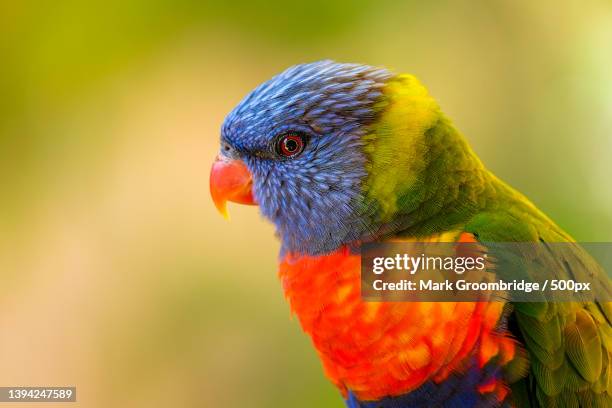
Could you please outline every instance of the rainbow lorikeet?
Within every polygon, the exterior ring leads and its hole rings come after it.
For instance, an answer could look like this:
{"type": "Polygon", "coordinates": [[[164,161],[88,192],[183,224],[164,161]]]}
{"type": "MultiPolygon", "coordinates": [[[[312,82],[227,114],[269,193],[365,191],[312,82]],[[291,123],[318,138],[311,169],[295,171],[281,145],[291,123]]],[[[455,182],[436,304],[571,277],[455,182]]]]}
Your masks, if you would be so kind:
{"type": "Polygon", "coordinates": [[[571,238],[523,196],[488,171],[423,86],[412,75],[396,75],[387,70],[370,66],[324,61],[294,66],[256,88],[228,115],[222,127],[220,153],[211,170],[211,195],[219,210],[226,214],[226,201],[259,205],[262,214],[273,222],[282,241],[279,274],[286,297],[305,332],[311,336],[328,378],[336,385],[349,407],[517,406],[522,407],[576,406],[611,407],[612,308],[610,303],[410,302],[365,302],[360,295],[360,243],[407,239],[439,241],[504,242],[571,242],[571,238]]]}

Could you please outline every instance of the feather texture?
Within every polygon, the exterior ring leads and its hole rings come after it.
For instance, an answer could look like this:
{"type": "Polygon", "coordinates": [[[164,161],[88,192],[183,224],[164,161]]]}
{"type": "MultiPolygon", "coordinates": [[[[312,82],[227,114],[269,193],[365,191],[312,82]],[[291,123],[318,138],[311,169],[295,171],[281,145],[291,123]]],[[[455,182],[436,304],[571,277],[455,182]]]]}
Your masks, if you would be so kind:
{"type": "MultiPolygon", "coordinates": [[[[356,250],[362,242],[393,240],[447,241],[507,242],[533,242],[541,245],[531,253],[521,253],[523,275],[530,278],[546,270],[562,279],[580,280],[595,273],[610,296],[608,277],[598,273],[599,267],[579,245],[554,246],[558,242],[572,242],[572,238],[523,196],[488,171],[416,77],[394,74],[382,68],[323,61],[292,67],[254,90],[228,116],[222,128],[222,141],[229,154],[244,161],[253,175],[253,194],[264,216],[273,221],[282,242],[279,275],[286,295],[304,330],[311,336],[327,374],[346,399],[350,408],[426,406],[501,406],[508,403],[520,407],[612,407],[611,357],[612,345],[612,303],[585,302],[490,303],[482,302],[410,303],[364,302],[360,295],[360,260],[356,250]],[[286,160],[274,155],[274,142],[287,131],[305,134],[309,142],[299,157],[286,160]]],[[[517,259],[497,259],[511,264],[517,259]]]]}

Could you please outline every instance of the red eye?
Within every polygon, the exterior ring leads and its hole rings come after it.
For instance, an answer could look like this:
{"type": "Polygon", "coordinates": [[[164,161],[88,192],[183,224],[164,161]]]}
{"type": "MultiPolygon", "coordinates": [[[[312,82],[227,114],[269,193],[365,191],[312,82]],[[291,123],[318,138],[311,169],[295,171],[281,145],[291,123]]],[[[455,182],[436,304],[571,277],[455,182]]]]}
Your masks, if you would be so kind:
{"type": "Polygon", "coordinates": [[[295,157],[303,151],[305,145],[303,137],[299,135],[293,134],[287,134],[279,139],[277,143],[277,151],[281,156],[289,158],[290,157],[295,157]]]}

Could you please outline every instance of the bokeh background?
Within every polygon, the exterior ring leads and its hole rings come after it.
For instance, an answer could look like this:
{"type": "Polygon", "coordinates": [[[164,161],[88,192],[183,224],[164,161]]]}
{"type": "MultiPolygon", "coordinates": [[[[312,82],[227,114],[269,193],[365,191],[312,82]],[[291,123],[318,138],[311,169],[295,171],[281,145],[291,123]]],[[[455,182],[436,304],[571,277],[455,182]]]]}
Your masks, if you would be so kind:
{"type": "Polygon", "coordinates": [[[252,87],[290,65],[324,58],[381,65],[419,76],[490,168],[525,194],[580,241],[612,241],[612,3],[606,0],[566,1],[417,1],[314,0],[292,4],[282,1],[107,0],[103,1],[3,2],[0,12],[0,385],[77,385],[79,407],[341,407],[341,399],[323,377],[318,360],[283,299],[275,268],[278,246],[271,228],[253,208],[232,206],[230,224],[217,215],[208,197],[208,170],[217,149],[219,128],[224,116],[252,87]]]}

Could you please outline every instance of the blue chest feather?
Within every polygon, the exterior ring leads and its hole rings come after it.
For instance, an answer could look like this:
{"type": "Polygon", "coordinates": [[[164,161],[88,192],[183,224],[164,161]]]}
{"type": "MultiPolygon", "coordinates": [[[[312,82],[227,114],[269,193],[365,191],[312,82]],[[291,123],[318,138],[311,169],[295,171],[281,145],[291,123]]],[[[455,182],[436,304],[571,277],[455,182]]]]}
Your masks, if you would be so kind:
{"type": "Polygon", "coordinates": [[[508,403],[500,403],[494,394],[490,393],[482,394],[477,389],[478,385],[499,376],[499,367],[488,366],[483,369],[473,368],[463,375],[453,375],[439,384],[429,381],[410,393],[394,397],[389,397],[376,401],[359,401],[351,391],[346,401],[347,408],[429,408],[433,407],[440,408],[468,408],[476,407],[480,408],[509,407],[508,403]]]}

